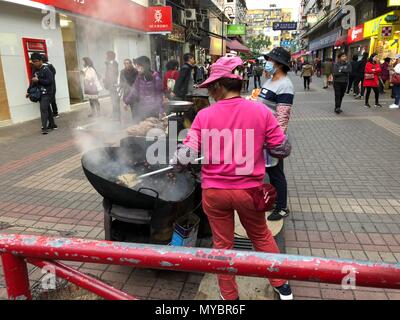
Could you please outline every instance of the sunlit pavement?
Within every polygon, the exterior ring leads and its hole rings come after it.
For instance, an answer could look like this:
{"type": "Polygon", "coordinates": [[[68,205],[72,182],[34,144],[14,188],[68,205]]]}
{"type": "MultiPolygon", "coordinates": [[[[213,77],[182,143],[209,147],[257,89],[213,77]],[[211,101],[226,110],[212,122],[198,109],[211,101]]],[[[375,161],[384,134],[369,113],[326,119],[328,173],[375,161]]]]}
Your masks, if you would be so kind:
{"type": "MultiPolygon", "coordinates": [[[[384,109],[364,109],[362,101],[354,100],[352,96],[346,96],[343,106],[344,113],[339,116],[334,113],[334,95],[332,89],[323,90],[321,79],[314,79],[311,92],[303,92],[301,78],[292,76],[297,93],[289,131],[294,148],[292,156],[286,162],[289,189],[291,216],[287,219],[284,234],[287,252],[293,254],[348,258],[396,263],[400,261],[400,148],[400,110],[388,110],[392,100],[387,94],[383,98],[384,109]]],[[[74,142],[74,128],[88,124],[87,110],[62,115],[57,123],[61,129],[44,137],[40,133],[39,120],[0,129],[0,233],[43,234],[53,236],[80,237],[94,239],[104,239],[103,218],[101,198],[86,181],[80,165],[80,152],[74,142]]],[[[97,276],[129,293],[145,299],[194,299],[202,276],[184,273],[155,271],[91,264],[70,263],[82,271],[97,276]]],[[[297,299],[400,299],[400,291],[368,289],[359,288],[355,291],[345,291],[339,286],[292,282],[297,299]]],[[[42,275],[40,270],[31,269],[31,281],[37,281],[42,275]]],[[[5,297],[4,281],[0,275],[0,297],[5,297]]]]}

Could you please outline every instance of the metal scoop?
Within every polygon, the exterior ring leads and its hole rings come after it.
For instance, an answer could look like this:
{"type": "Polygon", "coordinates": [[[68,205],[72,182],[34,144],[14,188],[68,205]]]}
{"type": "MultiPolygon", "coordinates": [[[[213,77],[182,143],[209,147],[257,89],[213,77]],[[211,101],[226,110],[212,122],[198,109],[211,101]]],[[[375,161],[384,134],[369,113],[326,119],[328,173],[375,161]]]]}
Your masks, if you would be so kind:
{"type": "MultiPolygon", "coordinates": [[[[159,174],[173,170],[175,168],[172,166],[171,166],[158,170],[139,176],[138,179],[139,181],[145,178],[146,178],[159,174]]],[[[205,159],[202,157],[197,159],[196,158],[195,162],[199,162],[205,159]]]]}

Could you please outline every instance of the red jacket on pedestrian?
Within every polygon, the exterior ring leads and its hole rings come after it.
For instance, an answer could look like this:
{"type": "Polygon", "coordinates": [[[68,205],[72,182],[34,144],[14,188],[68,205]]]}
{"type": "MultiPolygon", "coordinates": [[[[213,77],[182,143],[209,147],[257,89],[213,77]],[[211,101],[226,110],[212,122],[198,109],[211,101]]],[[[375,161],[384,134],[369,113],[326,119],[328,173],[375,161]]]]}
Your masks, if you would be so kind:
{"type": "Polygon", "coordinates": [[[379,77],[382,71],[382,70],[379,64],[378,63],[374,63],[368,62],[365,69],[364,86],[365,87],[379,87],[379,77]],[[370,79],[369,80],[368,75],[374,75],[374,77],[370,79]]]}

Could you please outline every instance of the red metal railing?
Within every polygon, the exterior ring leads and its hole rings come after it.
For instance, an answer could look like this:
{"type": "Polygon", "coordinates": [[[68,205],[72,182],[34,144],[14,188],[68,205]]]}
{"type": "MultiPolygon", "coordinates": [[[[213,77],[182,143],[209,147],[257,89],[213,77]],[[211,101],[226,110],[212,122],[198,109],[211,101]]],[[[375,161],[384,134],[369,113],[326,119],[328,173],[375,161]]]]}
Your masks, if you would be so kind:
{"type": "Polygon", "coordinates": [[[357,286],[400,289],[400,264],[390,264],[348,260],[308,257],[237,251],[226,251],[197,248],[186,248],[109,242],[78,239],[52,238],[37,236],[15,235],[0,235],[0,252],[9,299],[31,299],[28,275],[27,262],[39,267],[49,266],[53,267],[57,275],[106,299],[119,299],[132,300],[137,298],[131,296],[56,261],[73,261],[115,265],[124,265],[139,268],[165,269],[179,271],[224,274],[230,274],[253,277],[272,278],[338,284],[342,284],[344,278],[349,270],[353,272],[357,286]]]}

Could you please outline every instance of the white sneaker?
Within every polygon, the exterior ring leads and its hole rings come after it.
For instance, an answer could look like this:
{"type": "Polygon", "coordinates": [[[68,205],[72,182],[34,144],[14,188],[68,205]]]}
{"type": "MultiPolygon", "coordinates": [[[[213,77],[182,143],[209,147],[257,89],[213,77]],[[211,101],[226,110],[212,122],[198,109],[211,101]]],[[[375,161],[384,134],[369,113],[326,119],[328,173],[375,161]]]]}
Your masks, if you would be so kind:
{"type": "Polygon", "coordinates": [[[389,106],[389,109],[399,109],[400,107],[399,105],[393,104],[389,106]]]}

